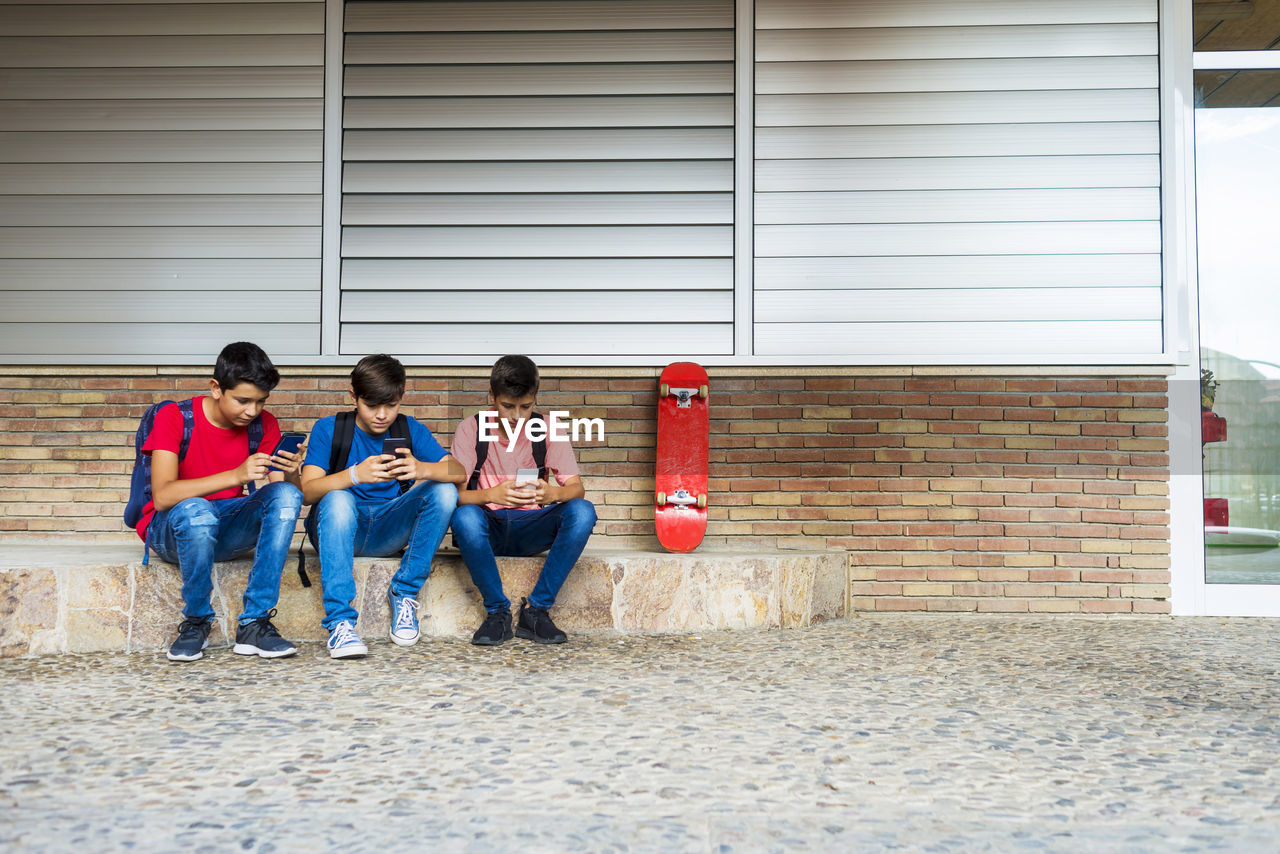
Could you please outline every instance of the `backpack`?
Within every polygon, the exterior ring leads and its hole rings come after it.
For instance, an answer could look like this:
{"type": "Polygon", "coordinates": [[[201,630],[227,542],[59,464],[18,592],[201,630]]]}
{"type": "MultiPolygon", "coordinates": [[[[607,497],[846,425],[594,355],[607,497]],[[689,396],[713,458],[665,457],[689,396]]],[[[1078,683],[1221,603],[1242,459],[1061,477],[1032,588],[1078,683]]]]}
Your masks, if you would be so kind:
{"type": "MultiPolygon", "coordinates": [[[[353,443],[356,426],[356,411],[339,412],[335,417],[329,462],[326,475],[334,473],[344,468],[353,443]]],[[[412,440],[406,414],[399,413],[384,435],[388,437],[405,439],[409,450],[412,456],[412,440]]],[[[305,536],[297,549],[298,563],[297,570],[302,587],[310,587],[311,583],[306,570],[303,549],[307,538],[305,536]]],[[[410,488],[409,481],[398,481],[397,485],[402,496],[410,488]]]]}
{"type": "MultiPolygon", "coordinates": [[[[477,435],[475,451],[476,455],[476,462],[466,488],[470,491],[477,490],[481,469],[487,457],[490,442],[481,440],[479,414],[473,416],[477,426],[477,435]]],[[[548,472],[545,462],[547,449],[546,437],[532,443],[532,451],[539,479],[545,480],[548,472]]],[[[541,414],[535,412],[530,415],[530,420],[535,419],[545,421],[541,414]]]]}
{"type": "MultiPolygon", "coordinates": [[[[129,527],[135,529],[141,520],[145,506],[152,500],[151,468],[151,455],[143,453],[142,448],[153,429],[156,416],[163,407],[173,404],[177,406],[182,417],[183,427],[178,456],[180,462],[185,459],[194,427],[194,400],[189,399],[177,403],[167,400],[152,405],[144,412],[135,436],[135,460],[131,476],[129,497],[123,513],[123,519],[129,527]]],[[[256,453],[263,437],[264,430],[260,414],[248,425],[249,455],[256,453]]],[[[149,560],[148,542],[144,541],[143,565],[147,565],[149,560]]],[[[255,492],[256,483],[249,483],[249,493],[255,492]]]]}
{"type": "MultiPolygon", "coordinates": [[[[356,412],[352,410],[339,413],[335,418],[329,465],[326,474],[332,474],[345,467],[353,442],[356,423],[356,412]]],[[[400,412],[383,436],[393,438],[404,438],[408,443],[408,449],[412,455],[412,442],[407,417],[400,412]]],[[[408,481],[397,481],[401,495],[410,488],[408,481]]]]}

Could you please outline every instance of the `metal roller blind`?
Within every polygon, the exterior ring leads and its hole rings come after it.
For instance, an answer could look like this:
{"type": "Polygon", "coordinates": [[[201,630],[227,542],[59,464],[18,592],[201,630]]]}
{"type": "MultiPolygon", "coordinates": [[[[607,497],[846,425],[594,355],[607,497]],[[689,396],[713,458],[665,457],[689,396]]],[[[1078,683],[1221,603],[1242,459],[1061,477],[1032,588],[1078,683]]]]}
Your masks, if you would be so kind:
{"type": "Polygon", "coordinates": [[[1043,0],[836,2],[832,0],[759,0],[756,11],[754,344],[758,356],[884,357],[892,362],[921,357],[1081,356],[1161,353],[1162,337],[1157,26],[1156,0],[1043,0]]]}
{"type": "Polygon", "coordinates": [[[0,296],[5,308],[0,326],[0,355],[42,356],[212,358],[229,340],[254,339],[275,358],[318,353],[320,310],[321,144],[324,2],[205,3],[134,0],[129,3],[8,3],[0,17],[0,296]]]}
{"type": "Polygon", "coordinates": [[[733,0],[569,0],[565,2],[366,2],[345,3],[341,352],[355,355],[383,349],[407,355],[481,355],[520,351],[532,355],[731,354],[733,297],[733,0]]]}

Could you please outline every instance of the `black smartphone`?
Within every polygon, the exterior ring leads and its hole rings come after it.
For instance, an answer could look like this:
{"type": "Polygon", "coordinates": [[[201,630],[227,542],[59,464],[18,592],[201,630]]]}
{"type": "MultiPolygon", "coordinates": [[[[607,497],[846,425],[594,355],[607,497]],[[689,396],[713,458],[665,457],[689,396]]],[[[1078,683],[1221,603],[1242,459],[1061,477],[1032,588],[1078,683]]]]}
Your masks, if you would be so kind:
{"type": "MultiPolygon", "coordinates": [[[[282,451],[286,451],[292,453],[296,453],[306,438],[306,434],[293,432],[283,433],[280,441],[272,453],[274,455],[282,451]]],[[[269,471],[280,471],[280,469],[274,466],[270,466],[269,471]]]]}
{"type": "Polygon", "coordinates": [[[382,441],[382,454],[391,456],[399,459],[400,455],[397,453],[397,449],[409,447],[409,439],[401,437],[384,437],[382,441]]]}

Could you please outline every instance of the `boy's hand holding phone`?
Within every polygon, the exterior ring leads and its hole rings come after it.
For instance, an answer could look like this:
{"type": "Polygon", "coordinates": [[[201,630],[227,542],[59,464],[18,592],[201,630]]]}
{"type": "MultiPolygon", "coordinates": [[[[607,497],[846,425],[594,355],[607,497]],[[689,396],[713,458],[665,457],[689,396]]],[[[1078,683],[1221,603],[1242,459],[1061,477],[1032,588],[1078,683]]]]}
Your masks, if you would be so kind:
{"type": "Polygon", "coordinates": [[[539,482],[537,469],[522,469],[518,470],[515,479],[502,482],[499,486],[502,490],[496,502],[507,506],[525,506],[537,503],[536,494],[539,482]]]}
{"type": "Polygon", "coordinates": [[[305,458],[306,436],[300,433],[285,433],[271,456],[271,464],[270,471],[282,471],[287,475],[291,475],[300,470],[305,458]]]}
{"type": "Polygon", "coordinates": [[[387,472],[388,464],[384,455],[378,454],[369,457],[352,467],[356,476],[353,483],[369,483],[386,481],[392,479],[387,472]]]}
{"type": "Polygon", "coordinates": [[[400,481],[417,479],[418,462],[413,456],[406,439],[397,437],[384,437],[383,442],[383,460],[386,465],[385,470],[389,477],[400,481]]]}
{"type": "Polygon", "coordinates": [[[270,464],[272,459],[270,455],[260,452],[249,456],[235,471],[236,477],[241,484],[246,484],[265,479],[271,470],[270,464]]]}

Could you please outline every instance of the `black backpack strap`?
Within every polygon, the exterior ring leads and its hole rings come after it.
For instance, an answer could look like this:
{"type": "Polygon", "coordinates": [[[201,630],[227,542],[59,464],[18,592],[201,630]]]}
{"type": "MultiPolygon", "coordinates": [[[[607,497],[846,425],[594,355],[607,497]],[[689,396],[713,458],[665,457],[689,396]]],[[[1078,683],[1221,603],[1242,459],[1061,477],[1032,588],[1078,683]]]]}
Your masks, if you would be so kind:
{"type": "Polygon", "coordinates": [[[307,538],[305,532],[297,552],[298,562],[297,570],[301,585],[305,588],[311,587],[311,583],[305,565],[305,557],[303,551],[307,538]]]}
{"type": "MultiPolygon", "coordinates": [[[[535,463],[538,470],[538,477],[542,480],[547,480],[548,470],[546,464],[547,442],[544,436],[543,439],[532,443],[532,451],[535,463]]],[[[533,413],[531,417],[542,421],[546,423],[545,418],[539,413],[533,413]]]]}
{"type": "Polygon", "coordinates": [[[477,490],[478,486],[481,469],[487,457],[490,442],[482,441],[480,433],[480,425],[479,414],[472,416],[476,423],[477,433],[475,449],[476,461],[466,488],[469,491],[477,490]]]}
{"type": "Polygon", "coordinates": [[[328,470],[325,474],[332,474],[347,467],[346,462],[353,444],[356,418],[355,410],[338,413],[335,418],[333,434],[331,441],[331,451],[328,470]]]}

